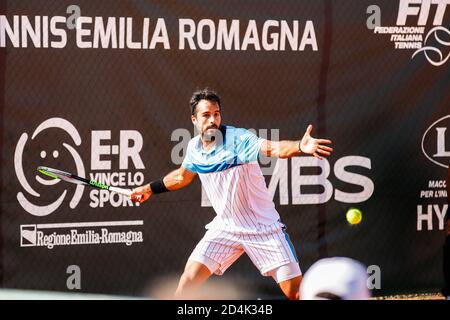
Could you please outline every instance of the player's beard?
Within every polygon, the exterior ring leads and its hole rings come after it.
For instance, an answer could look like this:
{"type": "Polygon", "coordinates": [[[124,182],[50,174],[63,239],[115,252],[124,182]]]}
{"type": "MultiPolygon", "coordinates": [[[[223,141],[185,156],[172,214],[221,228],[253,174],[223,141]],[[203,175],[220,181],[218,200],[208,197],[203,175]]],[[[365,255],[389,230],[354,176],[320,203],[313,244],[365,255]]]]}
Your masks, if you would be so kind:
{"type": "Polygon", "coordinates": [[[203,135],[203,140],[210,142],[216,141],[221,141],[222,139],[221,135],[223,134],[221,132],[216,125],[211,125],[204,130],[203,135]]]}

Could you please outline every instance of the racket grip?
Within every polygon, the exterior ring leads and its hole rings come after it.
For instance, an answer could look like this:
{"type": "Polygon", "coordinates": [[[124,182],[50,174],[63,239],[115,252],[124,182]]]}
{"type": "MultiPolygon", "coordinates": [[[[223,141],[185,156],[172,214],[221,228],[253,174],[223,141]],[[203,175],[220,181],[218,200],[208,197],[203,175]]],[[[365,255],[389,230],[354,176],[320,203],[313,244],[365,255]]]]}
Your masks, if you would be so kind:
{"type": "Polygon", "coordinates": [[[125,189],[117,187],[112,187],[112,185],[109,189],[110,191],[124,195],[130,197],[132,193],[132,190],[129,189],[125,189]]]}

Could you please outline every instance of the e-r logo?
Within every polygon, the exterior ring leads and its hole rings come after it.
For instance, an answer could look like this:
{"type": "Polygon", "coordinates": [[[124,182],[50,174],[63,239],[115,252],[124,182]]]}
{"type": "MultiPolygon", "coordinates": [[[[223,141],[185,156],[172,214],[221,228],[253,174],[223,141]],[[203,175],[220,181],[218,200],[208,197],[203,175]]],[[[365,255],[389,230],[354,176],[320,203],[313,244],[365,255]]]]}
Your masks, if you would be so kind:
{"type": "Polygon", "coordinates": [[[102,141],[111,140],[111,130],[100,130],[98,131],[92,131],[91,148],[91,170],[111,170],[111,160],[102,160],[100,157],[110,155],[119,155],[119,170],[126,170],[130,166],[128,165],[129,159],[131,159],[136,169],[146,169],[139,154],[143,146],[143,139],[140,132],[133,130],[120,130],[120,141],[119,145],[113,145],[102,143],[102,141]],[[134,142],[130,145],[130,141],[134,142]]]}

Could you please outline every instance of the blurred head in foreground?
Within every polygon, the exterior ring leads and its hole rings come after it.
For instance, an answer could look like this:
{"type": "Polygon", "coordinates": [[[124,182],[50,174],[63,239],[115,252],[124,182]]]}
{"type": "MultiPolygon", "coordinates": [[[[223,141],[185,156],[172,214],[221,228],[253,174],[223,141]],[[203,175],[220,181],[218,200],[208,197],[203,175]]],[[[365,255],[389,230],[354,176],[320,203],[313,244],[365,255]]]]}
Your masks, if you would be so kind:
{"type": "Polygon", "coordinates": [[[359,262],[349,258],[339,257],[321,259],[313,264],[304,276],[300,289],[300,300],[365,300],[370,298],[371,294],[367,286],[367,279],[368,279],[366,267],[359,262]]]}

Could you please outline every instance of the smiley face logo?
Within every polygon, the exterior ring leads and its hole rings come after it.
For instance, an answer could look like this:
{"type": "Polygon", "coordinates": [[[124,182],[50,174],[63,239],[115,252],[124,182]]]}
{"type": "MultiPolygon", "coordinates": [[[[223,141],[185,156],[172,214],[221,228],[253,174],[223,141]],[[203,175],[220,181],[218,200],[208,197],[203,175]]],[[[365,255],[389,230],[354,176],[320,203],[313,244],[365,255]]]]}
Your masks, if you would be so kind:
{"type": "MultiPolygon", "coordinates": [[[[23,189],[30,195],[38,198],[42,195],[35,191],[31,186],[25,176],[23,164],[23,158],[25,147],[29,138],[27,133],[23,133],[19,139],[14,154],[14,164],[17,177],[23,189]]],[[[68,121],[62,118],[55,117],[47,120],[39,125],[31,136],[32,141],[42,132],[51,128],[56,128],[65,131],[72,139],[75,145],[78,146],[81,144],[81,138],[76,128],[68,121]]],[[[55,211],[62,203],[68,191],[64,190],[60,196],[52,203],[45,205],[37,205],[29,201],[22,192],[18,192],[17,197],[20,205],[29,213],[35,216],[45,216],[55,211]]],[[[81,176],[85,176],[85,169],[81,158],[77,151],[70,145],[66,143],[61,144],[69,153],[73,159],[77,171],[77,175],[81,176]]],[[[60,159],[60,151],[56,149],[50,151],[42,149],[39,153],[39,161],[45,161],[60,159]]],[[[73,196],[70,202],[70,208],[74,209],[78,204],[82,196],[84,189],[84,185],[77,185],[73,196]]],[[[49,187],[57,184],[61,181],[57,179],[48,180],[43,178],[36,174],[35,179],[41,185],[49,187]]]]}

